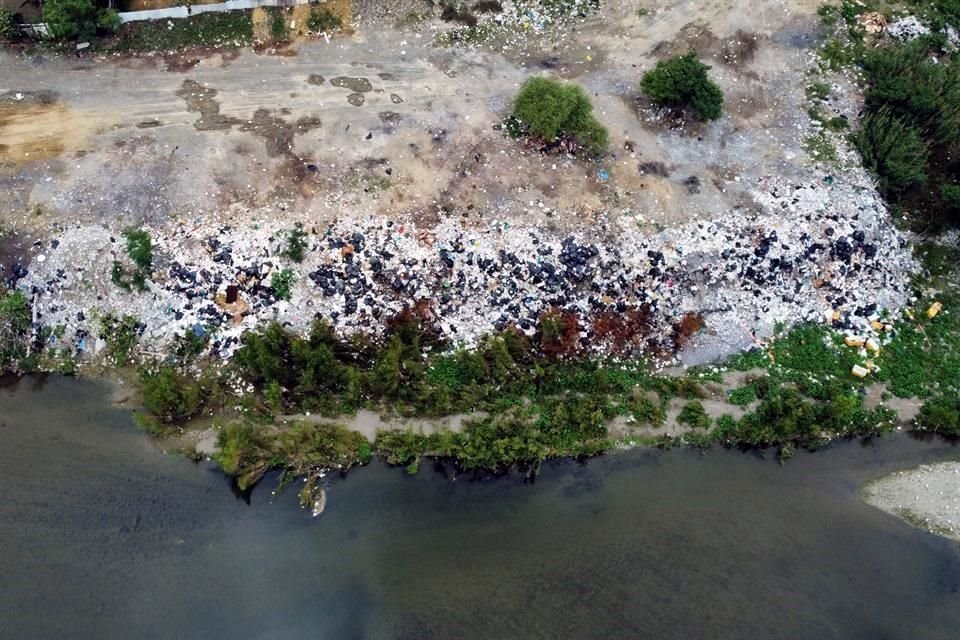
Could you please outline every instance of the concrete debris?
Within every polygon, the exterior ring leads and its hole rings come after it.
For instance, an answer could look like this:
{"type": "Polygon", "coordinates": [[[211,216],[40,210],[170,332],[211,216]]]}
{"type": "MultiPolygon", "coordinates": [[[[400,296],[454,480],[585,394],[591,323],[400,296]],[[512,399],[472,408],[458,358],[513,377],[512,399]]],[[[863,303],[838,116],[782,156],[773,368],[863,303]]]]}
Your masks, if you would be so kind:
{"type": "Polygon", "coordinates": [[[201,222],[150,230],[154,243],[153,273],[145,293],[125,292],[111,283],[110,264],[123,257],[124,245],[105,228],[78,224],[32,250],[47,257],[14,274],[11,280],[35,296],[39,321],[49,327],[62,326],[62,342],[78,351],[82,340],[97,333],[97,314],[133,315],[145,327],[141,341],[153,353],[167,353],[176,337],[201,329],[212,336],[211,352],[226,357],[238,346],[240,334],[273,319],[303,331],[317,318],[325,318],[341,333],[381,334],[388,318],[425,299],[438,329],[453,343],[471,347],[484,334],[512,326],[532,336],[543,313],[554,308],[577,315],[583,348],[613,352],[596,325],[602,319],[643,310],[649,330],[628,346],[634,351],[673,352],[674,325],[688,313],[702,314],[707,328],[688,343],[680,358],[689,365],[741,350],[772,334],[775,323],[822,322],[827,308],[829,322],[853,335],[878,337],[879,311],[903,306],[914,263],[903,236],[892,226],[883,204],[864,172],[857,170],[831,180],[799,184],[780,177],[764,177],[751,186],[761,214],[732,211],[711,221],[695,221],[654,234],[629,212],[613,217],[590,233],[559,235],[538,226],[492,220],[477,228],[450,216],[430,228],[373,215],[346,215],[323,229],[304,224],[308,244],[302,264],[283,258],[285,229],[214,227],[201,222]],[[284,268],[297,272],[289,301],[276,298],[270,277],[284,268]]]}
{"type": "Polygon", "coordinates": [[[899,19],[891,23],[887,27],[887,32],[893,37],[899,40],[911,40],[930,33],[930,29],[926,26],[915,16],[910,15],[899,19]]]}

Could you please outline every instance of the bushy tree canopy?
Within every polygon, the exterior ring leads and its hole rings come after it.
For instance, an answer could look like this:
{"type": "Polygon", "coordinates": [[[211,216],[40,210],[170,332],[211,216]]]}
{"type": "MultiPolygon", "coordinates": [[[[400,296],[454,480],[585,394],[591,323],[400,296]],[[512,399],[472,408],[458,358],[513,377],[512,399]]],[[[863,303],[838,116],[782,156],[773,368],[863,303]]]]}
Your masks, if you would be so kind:
{"type": "Polygon", "coordinates": [[[541,137],[548,142],[552,142],[563,136],[571,137],[580,145],[594,152],[602,150],[608,144],[608,132],[592,115],[592,106],[588,97],[580,86],[560,82],[544,77],[532,77],[525,82],[514,104],[513,117],[520,121],[530,135],[541,137]]]}
{"type": "Polygon", "coordinates": [[[715,120],[721,116],[724,97],[721,89],[706,75],[710,67],[698,60],[694,51],[658,62],[653,69],[645,73],[641,81],[641,91],[657,104],[690,107],[701,120],[715,120]]]}
{"type": "Polygon", "coordinates": [[[43,18],[54,38],[62,40],[88,40],[94,37],[98,31],[115,31],[120,25],[119,17],[115,11],[96,7],[92,0],[45,0],[43,7],[43,18]]]}

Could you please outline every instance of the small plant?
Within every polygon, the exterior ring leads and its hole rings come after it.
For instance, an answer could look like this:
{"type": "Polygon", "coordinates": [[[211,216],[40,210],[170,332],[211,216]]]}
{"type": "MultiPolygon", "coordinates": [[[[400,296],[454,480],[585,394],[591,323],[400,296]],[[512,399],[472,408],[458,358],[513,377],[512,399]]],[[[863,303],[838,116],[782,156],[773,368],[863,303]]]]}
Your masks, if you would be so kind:
{"type": "Polygon", "coordinates": [[[285,268],[278,272],[273,273],[271,279],[271,286],[276,297],[281,300],[290,300],[291,296],[291,288],[296,276],[295,272],[289,268],[285,268]]]}
{"type": "Polygon", "coordinates": [[[136,268],[128,275],[121,262],[115,260],[112,265],[111,272],[111,281],[120,288],[128,291],[135,287],[138,291],[146,290],[146,282],[150,275],[152,268],[152,242],[148,232],[144,230],[127,229],[123,232],[126,242],[126,250],[129,258],[136,268]]]}
{"type": "Polygon", "coordinates": [[[710,426],[711,420],[700,401],[695,400],[686,403],[681,410],[677,418],[678,423],[692,427],[705,429],[710,426]]]}
{"type": "Polygon", "coordinates": [[[525,134],[541,138],[549,144],[567,139],[572,140],[590,152],[600,152],[608,143],[608,131],[592,116],[592,106],[585,92],[579,86],[537,76],[529,79],[524,83],[514,103],[513,124],[507,124],[507,131],[515,135],[525,134]]]}
{"type": "Polygon", "coordinates": [[[307,24],[308,29],[312,32],[317,33],[326,33],[336,31],[342,28],[343,22],[341,18],[327,9],[319,6],[313,6],[307,24]]]}
{"type": "Polygon", "coordinates": [[[709,67],[698,60],[694,51],[658,62],[653,69],[644,74],[640,85],[643,93],[657,104],[692,108],[697,117],[706,121],[718,119],[721,115],[724,99],[722,91],[708,76],[709,67]]]}
{"type": "Polygon", "coordinates": [[[297,223],[293,229],[286,233],[286,247],[281,255],[298,263],[302,262],[307,244],[306,240],[307,236],[303,229],[302,224],[297,223]]]}

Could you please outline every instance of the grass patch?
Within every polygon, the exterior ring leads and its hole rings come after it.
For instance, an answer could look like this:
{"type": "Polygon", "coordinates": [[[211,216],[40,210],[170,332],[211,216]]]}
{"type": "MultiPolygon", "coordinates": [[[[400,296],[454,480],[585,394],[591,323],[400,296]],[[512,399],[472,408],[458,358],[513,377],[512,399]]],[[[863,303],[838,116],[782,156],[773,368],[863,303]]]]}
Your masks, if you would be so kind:
{"type": "Polygon", "coordinates": [[[253,28],[250,10],[216,13],[205,13],[181,19],[130,22],[121,26],[115,37],[98,43],[98,49],[109,52],[130,52],[175,51],[190,47],[240,47],[250,44],[253,39],[253,28]]]}

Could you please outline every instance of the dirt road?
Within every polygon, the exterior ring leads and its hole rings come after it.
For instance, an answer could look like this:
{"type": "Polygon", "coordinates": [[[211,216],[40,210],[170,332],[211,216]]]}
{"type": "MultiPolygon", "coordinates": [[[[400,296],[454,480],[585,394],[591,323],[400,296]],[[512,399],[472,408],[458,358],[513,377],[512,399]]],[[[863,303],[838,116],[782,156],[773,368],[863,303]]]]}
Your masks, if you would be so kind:
{"type": "Polygon", "coordinates": [[[429,220],[454,211],[463,216],[539,216],[544,208],[577,213],[550,219],[552,226],[582,225],[612,206],[640,211],[653,225],[667,225],[754,206],[741,184],[771,173],[788,176],[805,173],[809,162],[801,149],[803,70],[815,34],[814,3],[756,2],[745,3],[662,2],[649,4],[649,14],[639,17],[635,3],[613,2],[576,28],[524,39],[506,38],[483,48],[455,49],[433,47],[435,23],[400,31],[387,24],[359,25],[354,36],[302,43],[293,56],[217,54],[199,59],[157,57],[100,59],[0,57],[0,211],[24,225],[50,224],[32,213],[38,208],[57,215],[58,222],[77,220],[164,223],[170,216],[221,215],[230,220],[271,210],[271,214],[316,220],[346,209],[429,220]],[[611,177],[604,183],[597,179],[598,166],[559,157],[543,157],[494,131],[526,75],[548,72],[576,81],[593,93],[597,115],[611,130],[611,153],[601,164],[611,177]],[[693,48],[708,60],[727,97],[728,113],[721,121],[699,130],[666,128],[636,101],[638,77],[660,57],[693,48]]]}

